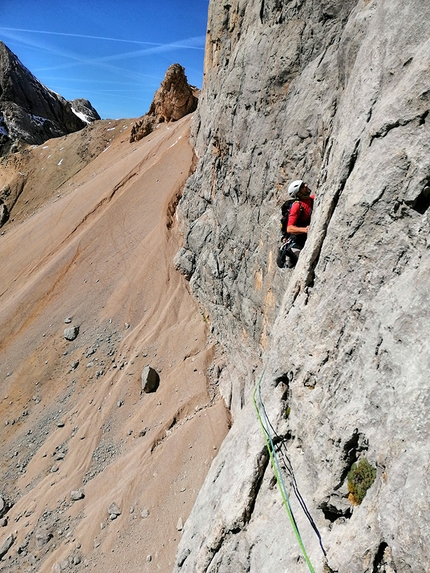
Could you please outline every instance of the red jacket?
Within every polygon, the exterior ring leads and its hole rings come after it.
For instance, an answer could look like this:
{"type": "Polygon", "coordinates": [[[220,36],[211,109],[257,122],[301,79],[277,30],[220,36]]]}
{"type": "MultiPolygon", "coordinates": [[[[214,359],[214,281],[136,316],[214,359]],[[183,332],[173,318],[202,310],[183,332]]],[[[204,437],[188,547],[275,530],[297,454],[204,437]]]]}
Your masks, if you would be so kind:
{"type": "Polygon", "coordinates": [[[309,225],[314,201],[315,195],[311,195],[310,197],[302,198],[292,204],[289,214],[287,226],[293,225],[299,227],[305,227],[309,225]]]}

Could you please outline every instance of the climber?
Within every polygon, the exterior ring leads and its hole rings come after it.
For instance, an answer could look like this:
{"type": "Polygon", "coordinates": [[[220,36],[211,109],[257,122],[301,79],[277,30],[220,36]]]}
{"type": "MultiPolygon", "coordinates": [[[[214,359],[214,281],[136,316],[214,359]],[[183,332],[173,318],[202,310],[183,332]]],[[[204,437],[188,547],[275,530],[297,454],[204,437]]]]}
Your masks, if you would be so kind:
{"type": "Polygon", "coordinates": [[[278,267],[294,267],[306,240],[308,232],[315,195],[311,194],[311,190],[306,183],[301,180],[295,180],[289,186],[288,191],[290,198],[283,204],[281,209],[282,213],[281,223],[282,243],[278,254],[277,261],[278,267]]]}

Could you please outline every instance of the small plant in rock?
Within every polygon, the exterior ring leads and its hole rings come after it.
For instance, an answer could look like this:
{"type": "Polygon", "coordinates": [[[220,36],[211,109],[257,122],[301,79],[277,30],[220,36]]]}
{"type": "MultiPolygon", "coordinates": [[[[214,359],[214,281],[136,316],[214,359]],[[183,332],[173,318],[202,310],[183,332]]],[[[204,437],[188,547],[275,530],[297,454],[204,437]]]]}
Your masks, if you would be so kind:
{"type": "Polygon", "coordinates": [[[373,483],[376,477],[376,469],[368,462],[366,458],[362,458],[359,462],[353,464],[347,476],[349,494],[348,499],[355,505],[360,505],[365,496],[367,491],[373,483]]]}

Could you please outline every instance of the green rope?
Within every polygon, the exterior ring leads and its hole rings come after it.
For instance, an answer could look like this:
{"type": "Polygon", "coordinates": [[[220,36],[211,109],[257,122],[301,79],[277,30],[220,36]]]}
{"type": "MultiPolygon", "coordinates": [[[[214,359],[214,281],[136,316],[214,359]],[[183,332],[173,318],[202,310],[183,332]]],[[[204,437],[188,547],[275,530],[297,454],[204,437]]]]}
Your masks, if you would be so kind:
{"type": "MultiPolygon", "coordinates": [[[[282,498],[286,510],[292,527],[301,550],[311,573],[315,573],[313,567],[307,554],[302,540],[293,514],[285,484],[280,469],[280,467],[276,451],[274,445],[267,427],[264,426],[256,400],[256,394],[258,389],[260,404],[262,407],[263,405],[261,398],[261,384],[264,374],[264,369],[255,387],[253,394],[253,400],[257,415],[263,434],[266,445],[270,458],[272,467],[282,498]]],[[[265,416],[264,407],[262,410],[265,416]]]]}

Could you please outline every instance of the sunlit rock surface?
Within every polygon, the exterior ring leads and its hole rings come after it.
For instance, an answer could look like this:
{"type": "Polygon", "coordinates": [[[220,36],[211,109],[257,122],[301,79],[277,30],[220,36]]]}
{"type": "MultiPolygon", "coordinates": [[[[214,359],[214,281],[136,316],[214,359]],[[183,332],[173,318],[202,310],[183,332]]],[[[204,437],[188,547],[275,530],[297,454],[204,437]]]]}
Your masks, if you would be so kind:
{"type": "Polygon", "coordinates": [[[266,413],[291,464],[281,459],[283,474],[308,560],[316,571],[361,572],[426,571],[430,558],[426,540],[430,535],[426,477],[429,469],[429,342],[430,317],[428,300],[430,172],[429,85],[430,48],[427,40],[430,5],[424,0],[289,2],[236,0],[228,4],[210,3],[204,85],[193,130],[199,162],[178,207],[185,242],[174,261],[212,317],[212,331],[225,352],[218,362],[218,382],[235,420],[200,494],[193,512],[185,524],[174,572],[308,571],[304,554],[290,524],[265,453],[264,440],[251,397],[262,371],[261,393],[266,413]],[[317,195],[308,242],[295,270],[276,268],[280,210],[289,181],[304,178],[317,195]],[[347,474],[355,462],[365,457],[378,472],[360,506],[349,502],[347,474]],[[296,482],[317,533],[293,492],[296,482]]]}

